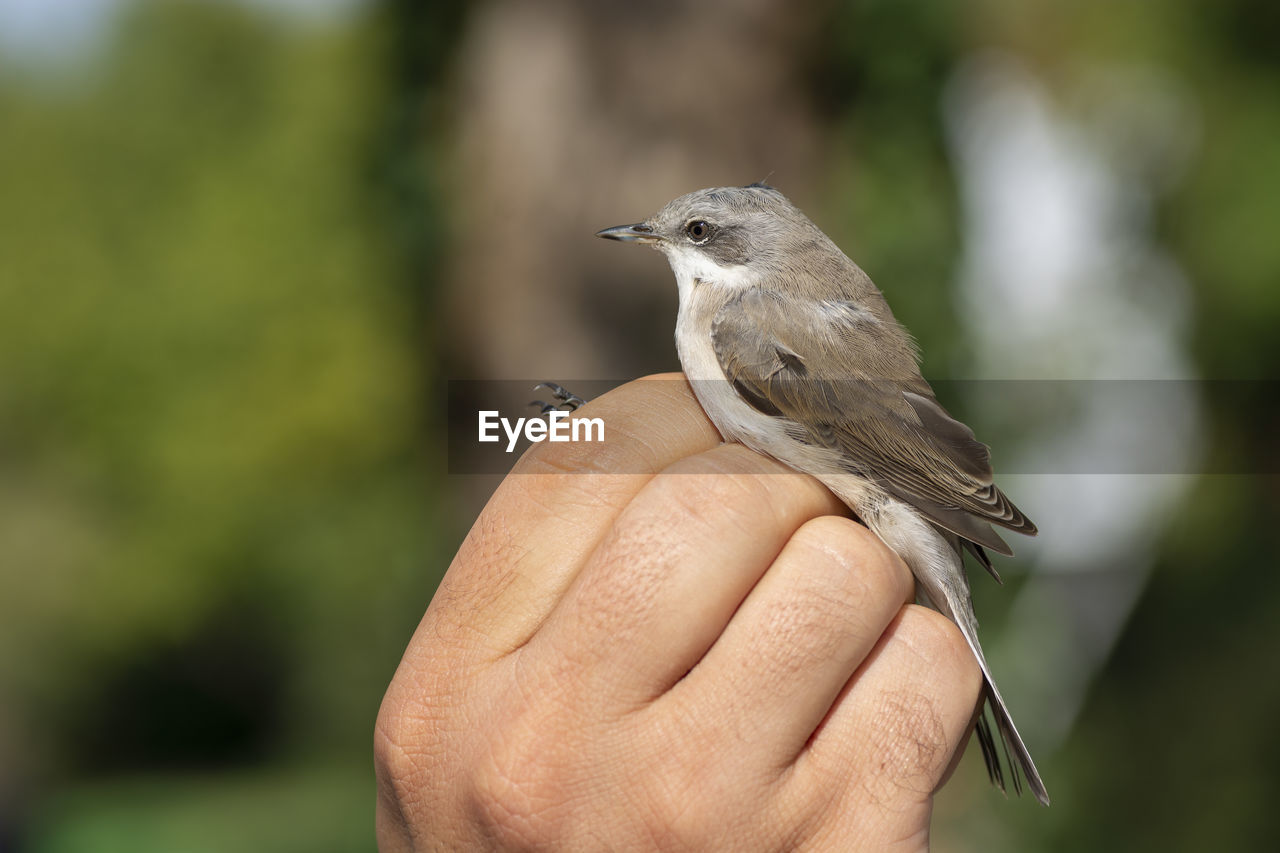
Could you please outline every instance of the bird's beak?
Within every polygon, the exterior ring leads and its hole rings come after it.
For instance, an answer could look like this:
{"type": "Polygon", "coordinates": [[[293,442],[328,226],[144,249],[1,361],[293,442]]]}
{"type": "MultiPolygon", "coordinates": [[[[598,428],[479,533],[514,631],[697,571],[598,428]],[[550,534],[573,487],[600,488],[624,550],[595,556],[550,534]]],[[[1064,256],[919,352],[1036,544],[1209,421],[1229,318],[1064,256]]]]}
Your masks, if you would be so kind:
{"type": "Polygon", "coordinates": [[[607,239],[628,242],[634,242],[652,244],[660,242],[660,237],[654,233],[652,227],[644,223],[618,226],[604,229],[596,233],[596,236],[607,239]]]}

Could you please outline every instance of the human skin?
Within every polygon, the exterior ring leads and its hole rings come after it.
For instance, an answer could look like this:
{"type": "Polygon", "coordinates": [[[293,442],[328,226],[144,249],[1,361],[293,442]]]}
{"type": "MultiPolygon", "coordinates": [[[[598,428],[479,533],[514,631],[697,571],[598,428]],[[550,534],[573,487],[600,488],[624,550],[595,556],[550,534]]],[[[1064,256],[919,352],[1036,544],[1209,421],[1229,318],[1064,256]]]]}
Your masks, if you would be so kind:
{"type": "Polygon", "coordinates": [[[927,850],[931,804],[971,731],[982,683],[977,665],[954,624],[913,603],[913,583],[907,567],[818,482],[740,446],[723,444],[678,373],[623,385],[580,410],[605,421],[607,444],[535,444],[500,485],[461,546],[404,655],[382,704],[376,727],[377,831],[380,850],[927,850]]]}

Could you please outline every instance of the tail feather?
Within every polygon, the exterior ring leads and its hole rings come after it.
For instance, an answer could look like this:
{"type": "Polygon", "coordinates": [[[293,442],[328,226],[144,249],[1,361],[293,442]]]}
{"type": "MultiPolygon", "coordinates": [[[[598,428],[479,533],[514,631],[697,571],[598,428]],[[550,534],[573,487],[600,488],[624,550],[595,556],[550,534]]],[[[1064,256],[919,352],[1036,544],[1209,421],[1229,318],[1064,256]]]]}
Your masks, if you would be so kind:
{"type": "Polygon", "coordinates": [[[1006,792],[1002,763],[994,741],[984,707],[983,712],[978,718],[975,730],[975,735],[978,741],[983,759],[992,785],[996,787],[1002,792],[1006,792]]]}
{"type": "MultiPolygon", "coordinates": [[[[946,588],[942,596],[929,595],[931,600],[939,610],[957,624],[979,664],[984,677],[987,704],[994,719],[1004,753],[1004,761],[1009,765],[1009,776],[1015,793],[1021,794],[1023,777],[1029,790],[1041,804],[1049,805],[1049,796],[1033,760],[1012,719],[994,681],[977,637],[977,624],[967,594],[958,602],[953,590],[946,588]]],[[[991,731],[985,716],[980,719],[978,737],[984,760],[993,783],[1004,792],[1005,788],[1000,756],[997,753],[991,731]]]]}
{"type": "Polygon", "coordinates": [[[912,565],[913,571],[928,603],[957,625],[975,657],[983,674],[986,698],[1004,753],[1003,763],[996,748],[995,739],[984,714],[979,720],[977,734],[984,761],[993,784],[1005,792],[1005,779],[1002,764],[1009,766],[1009,780],[1015,792],[1020,795],[1024,778],[1027,787],[1040,803],[1049,805],[1049,796],[1032,758],[1015,725],[994,680],[978,639],[978,627],[963,569],[960,543],[952,541],[955,564],[948,566],[932,565],[932,571],[919,571],[912,565]]]}
{"type": "Polygon", "coordinates": [[[993,565],[983,546],[968,540],[960,539],[959,541],[962,547],[975,557],[978,561],[994,579],[998,583],[1003,585],[1003,581],[998,572],[993,565]]]}
{"type": "Polygon", "coordinates": [[[1041,804],[1049,805],[1049,796],[1035,764],[989,674],[985,672],[985,664],[983,665],[988,691],[988,706],[992,710],[1010,768],[1010,774],[1015,792],[1021,794],[1020,770],[1030,791],[1041,804]]]}

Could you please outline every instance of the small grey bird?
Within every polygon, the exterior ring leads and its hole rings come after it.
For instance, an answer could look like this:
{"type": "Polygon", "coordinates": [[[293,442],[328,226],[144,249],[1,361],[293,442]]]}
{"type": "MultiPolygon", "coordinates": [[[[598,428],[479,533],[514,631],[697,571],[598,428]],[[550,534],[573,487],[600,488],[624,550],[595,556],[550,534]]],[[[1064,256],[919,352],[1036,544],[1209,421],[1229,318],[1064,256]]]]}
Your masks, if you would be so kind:
{"type": "MultiPolygon", "coordinates": [[[[908,565],[917,580],[917,598],[957,623],[984,673],[985,693],[1010,762],[1012,787],[1020,793],[1019,767],[1036,799],[1048,805],[1047,791],[996,686],[980,646],[963,556],[967,550],[999,581],[984,548],[1009,556],[1013,552],[990,525],[1034,536],[1036,527],[994,484],[988,448],[941,406],[919,371],[917,348],[869,277],[779,191],[763,184],[701,190],[674,200],[645,222],[600,230],[599,237],[653,245],[667,256],[679,286],[679,311],[675,336],[680,361],[700,403],[726,441],[737,441],[822,481],[908,565]]],[[[986,715],[977,722],[978,741],[992,782],[1004,791],[1004,773],[986,715]]]]}

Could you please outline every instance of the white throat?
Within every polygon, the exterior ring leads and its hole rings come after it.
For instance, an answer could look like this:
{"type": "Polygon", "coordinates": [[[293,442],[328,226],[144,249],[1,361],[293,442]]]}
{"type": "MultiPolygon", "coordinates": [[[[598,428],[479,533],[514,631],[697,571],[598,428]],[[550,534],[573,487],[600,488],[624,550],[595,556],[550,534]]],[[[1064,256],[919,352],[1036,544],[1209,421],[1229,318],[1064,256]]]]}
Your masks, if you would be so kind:
{"type": "Polygon", "coordinates": [[[693,291],[695,280],[703,288],[723,291],[718,298],[717,308],[727,300],[732,292],[754,286],[758,278],[748,266],[737,264],[723,267],[703,252],[690,247],[672,247],[665,252],[678,284],[682,315],[693,291]]]}
{"type": "Polygon", "coordinates": [[[707,391],[698,383],[710,380],[728,387],[712,345],[711,330],[716,315],[738,292],[755,284],[757,278],[748,267],[741,265],[721,266],[699,251],[678,247],[666,252],[678,285],[679,295],[679,309],[675,333],[677,350],[685,375],[695,383],[695,392],[713,420],[725,432],[720,414],[730,401],[726,399],[706,399],[707,391]]]}

